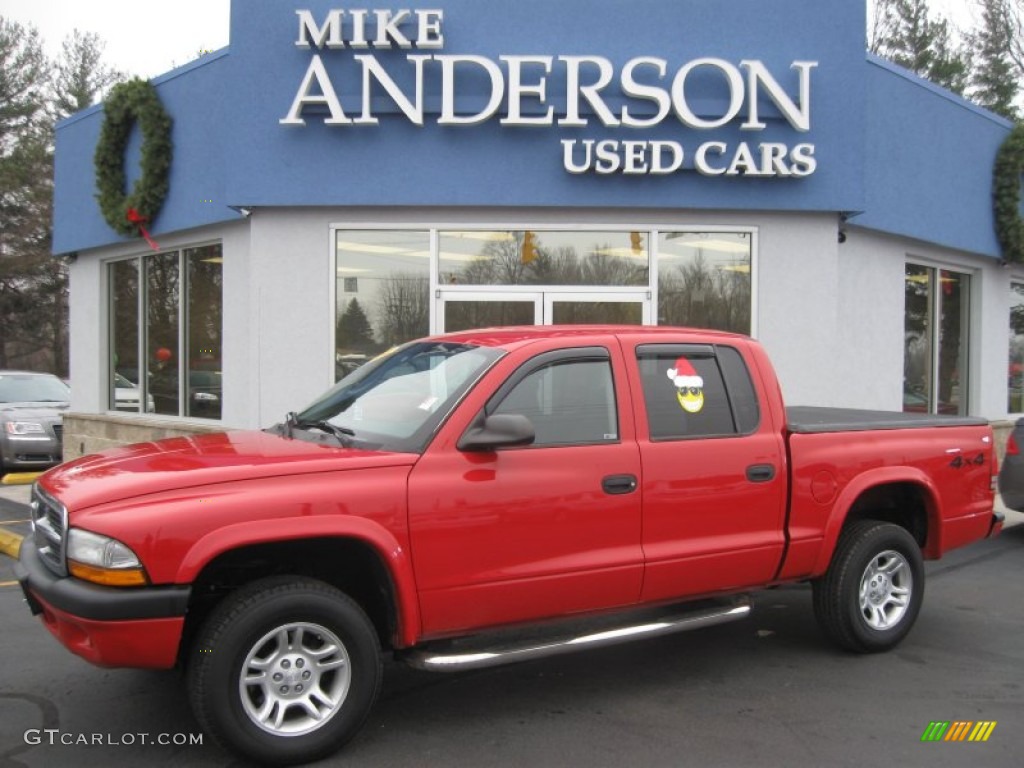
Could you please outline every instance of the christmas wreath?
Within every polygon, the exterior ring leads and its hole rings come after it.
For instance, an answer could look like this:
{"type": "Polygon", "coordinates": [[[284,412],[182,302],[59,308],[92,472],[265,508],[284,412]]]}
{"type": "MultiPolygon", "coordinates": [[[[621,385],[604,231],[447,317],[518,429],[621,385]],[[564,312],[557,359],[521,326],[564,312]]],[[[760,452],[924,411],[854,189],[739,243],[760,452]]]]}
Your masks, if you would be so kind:
{"type": "Polygon", "coordinates": [[[168,179],[172,158],[171,119],[166,112],[153,85],[137,78],[117,85],[111,91],[104,103],[105,118],[94,156],[98,203],[105,220],[115,231],[123,235],[141,234],[155,247],[142,224],[154,219],[161,209],[168,191],[168,179]],[[130,193],[126,193],[125,152],[132,129],[137,122],[142,136],[140,174],[130,193]]]}
{"type": "Polygon", "coordinates": [[[1021,189],[1021,177],[1024,172],[1024,124],[1017,124],[1001,145],[996,157],[993,182],[993,193],[995,228],[1005,262],[1024,263],[1024,220],[1020,216],[1021,189]]]}

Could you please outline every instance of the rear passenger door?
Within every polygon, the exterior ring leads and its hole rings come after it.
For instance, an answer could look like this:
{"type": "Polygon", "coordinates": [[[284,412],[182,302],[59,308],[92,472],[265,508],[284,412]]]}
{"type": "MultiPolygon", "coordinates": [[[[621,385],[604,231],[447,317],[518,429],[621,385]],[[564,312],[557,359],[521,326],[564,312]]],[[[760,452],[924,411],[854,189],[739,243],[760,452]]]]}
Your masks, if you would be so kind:
{"type": "Polygon", "coordinates": [[[631,351],[637,365],[632,369],[637,415],[638,441],[642,459],[643,546],[646,564],[642,600],[659,600],[761,584],[773,578],[782,556],[787,481],[783,440],[760,407],[742,344],[636,344],[631,351]]]}

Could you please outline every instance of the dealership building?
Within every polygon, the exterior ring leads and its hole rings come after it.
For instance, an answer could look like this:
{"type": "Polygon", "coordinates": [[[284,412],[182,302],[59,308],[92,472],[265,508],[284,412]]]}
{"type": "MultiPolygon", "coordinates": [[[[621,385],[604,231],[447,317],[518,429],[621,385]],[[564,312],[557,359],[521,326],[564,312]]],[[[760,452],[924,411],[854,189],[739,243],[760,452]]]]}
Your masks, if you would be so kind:
{"type": "Polygon", "coordinates": [[[142,133],[149,116],[138,113],[122,153],[129,185],[155,181],[139,162],[147,153],[170,163],[158,212],[135,217],[131,236],[97,202],[97,151],[108,114],[98,105],[58,124],[56,151],[54,253],[70,262],[72,411],[64,424],[67,457],[115,443],[211,429],[267,427],[304,406],[340,377],[382,350],[419,336],[490,325],[573,323],[667,324],[717,328],[752,335],[768,349],[790,403],[977,415],[1001,423],[1024,410],[1022,353],[1024,266],[1004,263],[994,225],[992,185],[996,153],[1013,128],[1009,122],[864,51],[865,3],[795,0],[682,3],[666,0],[482,3],[477,0],[439,0],[425,8],[340,8],[330,3],[253,0],[232,3],[229,46],[153,80],[157,102],[172,122],[169,149],[142,133]]]}

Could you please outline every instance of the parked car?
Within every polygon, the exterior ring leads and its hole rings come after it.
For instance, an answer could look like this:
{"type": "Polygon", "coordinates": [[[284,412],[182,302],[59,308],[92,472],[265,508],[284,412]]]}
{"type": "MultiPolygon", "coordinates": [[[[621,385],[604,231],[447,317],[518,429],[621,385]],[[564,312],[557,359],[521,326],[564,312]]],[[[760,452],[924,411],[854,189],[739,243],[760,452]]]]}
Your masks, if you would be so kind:
{"type": "MultiPolygon", "coordinates": [[[[115,410],[138,412],[141,399],[141,389],[131,381],[119,373],[114,373],[115,395],[115,410]]],[[[155,401],[150,393],[147,397],[146,412],[155,412],[155,401]]]]}
{"type": "Polygon", "coordinates": [[[999,482],[999,488],[1003,503],[1011,509],[1024,512],[1024,457],[1021,453],[1021,448],[1024,444],[1024,418],[1017,421],[1008,439],[1004,459],[1000,469],[999,482]]]}
{"type": "Polygon", "coordinates": [[[786,408],[767,353],[747,336],[675,328],[551,326],[470,331],[410,342],[364,364],[303,411],[266,430],[203,434],[115,449],[70,462],[41,476],[33,492],[34,539],[22,546],[17,571],[30,609],[67,649],[105,667],[184,668],[195,719],[224,745],[259,763],[293,764],[323,758],[351,738],[366,720],[381,685],[382,646],[413,667],[439,672],[472,669],[738,620],[751,612],[749,592],[786,583],[812,582],[814,611],[824,635],[842,648],[866,654],[895,648],[913,627],[926,590],[923,561],[1000,532],[1003,516],[994,510],[993,430],[985,419],[827,408],[786,408]]]}
{"type": "Polygon", "coordinates": [[[33,470],[44,469],[59,463],[62,458],[62,416],[69,406],[70,388],[60,379],[52,374],[24,371],[5,371],[0,371],[0,473],[6,470],[33,470]]]}

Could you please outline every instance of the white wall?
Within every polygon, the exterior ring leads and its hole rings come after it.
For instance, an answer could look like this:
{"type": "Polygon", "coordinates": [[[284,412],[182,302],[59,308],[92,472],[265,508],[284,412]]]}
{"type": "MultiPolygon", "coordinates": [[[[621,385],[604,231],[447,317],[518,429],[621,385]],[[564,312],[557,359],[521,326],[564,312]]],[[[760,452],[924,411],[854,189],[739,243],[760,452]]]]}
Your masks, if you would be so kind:
{"type": "MultiPolygon", "coordinates": [[[[902,406],[904,271],[907,260],[972,274],[971,413],[995,419],[1005,417],[1010,272],[988,259],[846,226],[847,242],[838,244],[838,219],[834,214],[728,213],[661,211],[497,210],[400,210],[257,209],[248,220],[159,238],[162,248],[169,249],[220,239],[224,250],[224,426],[258,428],[281,421],[289,410],[300,410],[333,383],[334,281],[331,226],[387,225],[493,227],[557,226],[600,227],[754,227],[758,246],[754,267],[755,335],[765,345],[775,365],[788,403],[900,410],[902,406]]],[[[106,412],[106,260],[145,252],[137,242],[81,255],[71,267],[71,370],[73,410],[90,413],[106,412]]],[[[1024,282],[1024,269],[1015,274],[1024,282]]]]}

